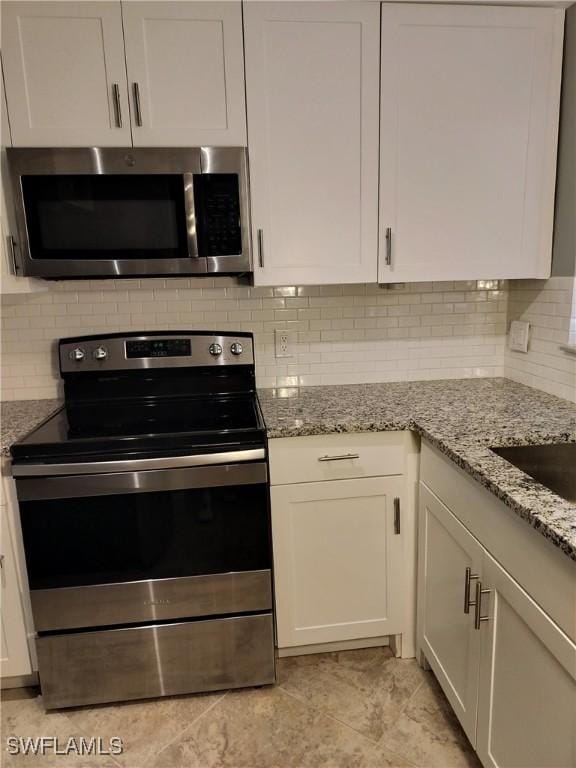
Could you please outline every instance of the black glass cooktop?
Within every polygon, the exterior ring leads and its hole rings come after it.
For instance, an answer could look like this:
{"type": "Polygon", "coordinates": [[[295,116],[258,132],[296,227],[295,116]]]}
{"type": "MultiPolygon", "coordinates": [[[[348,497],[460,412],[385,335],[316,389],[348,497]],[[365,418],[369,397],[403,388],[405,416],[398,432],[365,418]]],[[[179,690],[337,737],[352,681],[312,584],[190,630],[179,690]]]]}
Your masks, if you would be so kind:
{"type": "Polygon", "coordinates": [[[155,453],[196,447],[203,449],[210,445],[219,450],[223,444],[232,445],[262,440],[263,427],[256,400],[253,396],[236,396],[232,397],[207,397],[187,399],[154,400],[150,402],[136,401],[106,401],[100,404],[94,402],[65,407],[54,415],[11,449],[14,459],[45,457],[61,457],[65,454],[84,457],[88,454],[107,454],[112,452],[155,453]]]}

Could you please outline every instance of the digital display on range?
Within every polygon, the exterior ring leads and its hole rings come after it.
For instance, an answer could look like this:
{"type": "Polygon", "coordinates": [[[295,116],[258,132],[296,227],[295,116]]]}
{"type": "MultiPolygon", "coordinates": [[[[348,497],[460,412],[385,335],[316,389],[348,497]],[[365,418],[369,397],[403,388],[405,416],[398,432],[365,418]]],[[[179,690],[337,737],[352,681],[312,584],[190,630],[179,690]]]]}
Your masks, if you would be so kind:
{"type": "Polygon", "coordinates": [[[180,357],[191,355],[191,341],[188,339],[180,339],[158,340],[149,339],[147,340],[134,340],[126,341],[126,359],[147,358],[180,357]]]}

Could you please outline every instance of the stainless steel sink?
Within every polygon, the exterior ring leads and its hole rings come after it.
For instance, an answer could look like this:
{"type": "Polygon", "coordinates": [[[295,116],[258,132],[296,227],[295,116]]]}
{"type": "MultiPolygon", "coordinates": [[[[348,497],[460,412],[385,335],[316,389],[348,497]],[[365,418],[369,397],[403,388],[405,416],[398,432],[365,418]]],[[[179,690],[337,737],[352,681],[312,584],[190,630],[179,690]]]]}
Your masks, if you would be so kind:
{"type": "Polygon", "coordinates": [[[491,447],[492,451],[511,463],[543,485],[570,502],[576,503],[576,442],[559,444],[503,447],[491,447]]]}

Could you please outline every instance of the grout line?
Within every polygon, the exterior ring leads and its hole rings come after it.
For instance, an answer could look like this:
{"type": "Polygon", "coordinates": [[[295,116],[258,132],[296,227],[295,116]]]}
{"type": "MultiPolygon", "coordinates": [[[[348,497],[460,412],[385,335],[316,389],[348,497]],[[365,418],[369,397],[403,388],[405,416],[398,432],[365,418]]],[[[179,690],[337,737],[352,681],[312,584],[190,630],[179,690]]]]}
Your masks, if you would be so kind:
{"type": "Polygon", "coordinates": [[[375,740],[358,730],[348,723],[336,717],[318,706],[295,694],[287,690],[283,687],[279,686],[282,692],[311,709],[333,721],[343,726],[364,738],[373,745],[377,744],[379,740],[375,740]]]}
{"type": "MultiPolygon", "coordinates": [[[[180,738],[189,729],[207,714],[213,710],[216,706],[220,704],[230,691],[229,689],[221,695],[201,713],[187,724],[187,725],[172,738],[164,744],[161,748],[154,752],[153,757],[157,757],[161,752],[180,738]]],[[[132,767],[123,765],[119,768],[130,768],[132,767]]],[[[147,765],[150,762],[151,758],[146,761],[147,765]]]]}
{"type": "MultiPolygon", "coordinates": [[[[385,733],[379,739],[375,740],[355,728],[348,723],[323,710],[318,706],[311,703],[297,695],[287,690],[280,685],[280,690],[306,706],[351,731],[355,733],[364,739],[373,747],[382,746],[391,757],[408,764],[412,768],[422,768],[399,753],[387,747],[383,742],[385,733]]],[[[422,682],[408,699],[400,714],[404,711],[405,707],[421,687],[424,683],[422,682]]]]}

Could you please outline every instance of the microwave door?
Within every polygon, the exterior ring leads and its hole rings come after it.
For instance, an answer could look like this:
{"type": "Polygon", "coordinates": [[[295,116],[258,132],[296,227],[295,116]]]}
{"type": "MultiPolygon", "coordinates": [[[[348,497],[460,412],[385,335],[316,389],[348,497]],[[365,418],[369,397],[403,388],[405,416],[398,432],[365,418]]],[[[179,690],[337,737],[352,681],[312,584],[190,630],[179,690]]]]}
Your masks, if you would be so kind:
{"type": "Polygon", "coordinates": [[[198,255],[193,189],[193,177],[201,172],[199,149],[135,149],[131,151],[109,148],[99,150],[77,148],[47,150],[29,149],[11,149],[9,157],[18,227],[18,253],[23,275],[56,279],[63,278],[182,275],[207,273],[206,260],[198,255]]]}

